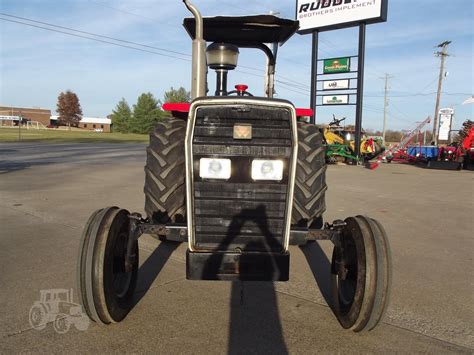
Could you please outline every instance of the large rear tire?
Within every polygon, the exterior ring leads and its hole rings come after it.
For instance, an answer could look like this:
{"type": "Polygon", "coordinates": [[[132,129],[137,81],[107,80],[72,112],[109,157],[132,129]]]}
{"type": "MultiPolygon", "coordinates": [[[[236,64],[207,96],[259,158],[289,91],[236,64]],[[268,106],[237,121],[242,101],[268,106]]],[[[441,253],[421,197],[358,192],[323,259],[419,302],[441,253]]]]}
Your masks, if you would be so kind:
{"type": "Polygon", "coordinates": [[[186,121],[170,118],[157,123],[156,127],[150,135],[150,141],[147,150],[147,159],[145,169],[145,184],[144,188],[145,198],[145,210],[147,215],[150,220],[156,223],[181,222],[185,222],[185,158],[184,143],[186,127],[186,121]]]}
{"type": "Polygon", "coordinates": [[[323,214],[325,210],[325,192],[327,188],[325,176],[327,167],[326,166],[325,148],[323,142],[323,135],[316,126],[299,122],[298,125],[298,157],[292,216],[292,223],[301,227],[322,228],[323,224],[323,214]]]}

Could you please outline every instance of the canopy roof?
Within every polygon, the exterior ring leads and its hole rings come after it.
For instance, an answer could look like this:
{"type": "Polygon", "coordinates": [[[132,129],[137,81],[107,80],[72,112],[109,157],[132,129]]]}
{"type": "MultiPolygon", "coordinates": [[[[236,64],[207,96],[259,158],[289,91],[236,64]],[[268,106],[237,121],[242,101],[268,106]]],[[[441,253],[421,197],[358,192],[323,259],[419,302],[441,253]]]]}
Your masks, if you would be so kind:
{"type": "MultiPolygon", "coordinates": [[[[250,43],[284,43],[299,29],[299,22],[287,19],[283,19],[272,15],[257,15],[253,16],[225,17],[226,16],[211,17],[203,17],[203,24],[204,25],[203,32],[204,40],[208,42],[222,42],[239,44],[250,43]]],[[[185,18],[183,24],[191,38],[195,37],[195,18],[185,18]]]]}

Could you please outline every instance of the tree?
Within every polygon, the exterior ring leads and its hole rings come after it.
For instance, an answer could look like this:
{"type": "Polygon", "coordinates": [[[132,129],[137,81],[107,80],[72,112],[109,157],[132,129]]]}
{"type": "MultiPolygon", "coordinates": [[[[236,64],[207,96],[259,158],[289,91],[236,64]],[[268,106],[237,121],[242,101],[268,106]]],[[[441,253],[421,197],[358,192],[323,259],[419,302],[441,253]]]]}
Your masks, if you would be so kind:
{"type": "Polygon", "coordinates": [[[156,122],[158,122],[164,115],[163,111],[159,107],[159,101],[155,99],[152,93],[148,92],[141,95],[139,97],[136,104],[133,107],[133,115],[130,121],[129,130],[132,133],[149,133],[153,128],[156,122]]]}
{"type": "Polygon", "coordinates": [[[190,102],[191,100],[191,96],[190,92],[185,89],[186,88],[181,87],[178,89],[174,89],[172,86],[169,90],[164,93],[164,97],[163,101],[166,103],[171,103],[190,102]]]}
{"type": "Polygon", "coordinates": [[[71,126],[77,126],[82,117],[82,110],[77,95],[68,89],[66,92],[61,92],[58,97],[57,108],[57,112],[59,116],[58,121],[59,124],[67,125],[70,129],[71,126]]]}
{"type": "Polygon", "coordinates": [[[389,130],[387,130],[386,133],[386,142],[394,143],[396,142],[400,142],[401,139],[403,135],[403,133],[399,131],[389,130]]]}
{"type": "Polygon", "coordinates": [[[128,133],[130,129],[130,125],[132,120],[132,112],[126,100],[123,97],[116,106],[115,110],[112,112],[111,117],[114,130],[115,131],[124,133],[128,133]]]}

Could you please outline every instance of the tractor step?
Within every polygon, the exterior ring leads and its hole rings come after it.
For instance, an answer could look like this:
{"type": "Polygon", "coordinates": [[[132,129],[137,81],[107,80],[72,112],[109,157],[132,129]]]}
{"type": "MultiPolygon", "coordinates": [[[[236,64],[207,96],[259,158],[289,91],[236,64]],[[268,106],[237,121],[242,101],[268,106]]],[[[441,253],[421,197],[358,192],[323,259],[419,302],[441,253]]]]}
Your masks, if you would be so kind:
{"type": "Polygon", "coordinates": [[[221,252],[192,252],[188,250],[186,257],[186,272],[188,280],[225,280],[232,281],[236,280],[249,281],[288,281],[289,277],[289,253],[246,252],[239,253],[221,252]]]}

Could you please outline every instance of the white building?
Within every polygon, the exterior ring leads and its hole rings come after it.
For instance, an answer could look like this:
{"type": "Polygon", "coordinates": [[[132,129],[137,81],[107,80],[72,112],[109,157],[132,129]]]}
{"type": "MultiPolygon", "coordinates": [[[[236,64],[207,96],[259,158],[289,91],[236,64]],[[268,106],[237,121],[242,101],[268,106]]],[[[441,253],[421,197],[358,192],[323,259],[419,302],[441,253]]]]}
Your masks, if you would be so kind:
{"type": "MultiPolygon", "coordinates": [[[[111,130],[111,123],[112,125],[111,119],[107,118],[95,117],[82,117],[82,118],[79,123],[78,127],[83,129],[99,131],[104,132],[110,132],[111,130]]],[[[52,123],[53,122],[58,120],[58,115],[54,115],[50,117],[52,123]]]]}

